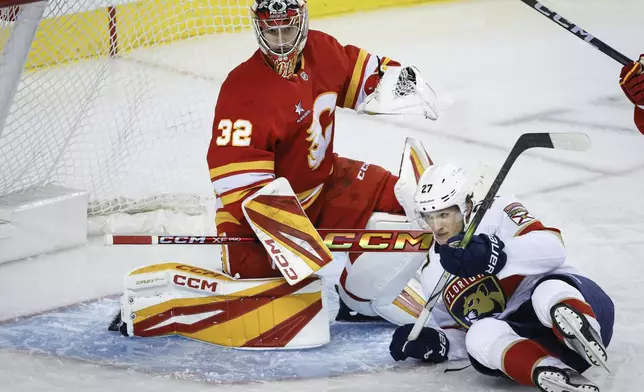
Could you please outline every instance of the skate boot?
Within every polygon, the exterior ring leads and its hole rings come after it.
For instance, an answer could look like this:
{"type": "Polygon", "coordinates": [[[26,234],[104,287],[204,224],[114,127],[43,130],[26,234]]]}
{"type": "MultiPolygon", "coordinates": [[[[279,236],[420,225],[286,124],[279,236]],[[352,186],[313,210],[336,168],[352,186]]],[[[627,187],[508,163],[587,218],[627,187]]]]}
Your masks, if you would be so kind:
{"type": "Polygon", "coordinates": [[[592,326],[585,315],[563,302],[553,306],[551,310],[551,316],[554,328],[562,335],[567,346],[574,350],[587,360],[592,365],[597,366],[601,366],[610,372],[607,363],[607,354],[601,338],[599,334],[592,326]]]}
{"type": "Polygon", "coordinates": [[[533,372],[533,382],[538,389],[543,392],[600,392],[599,388],[592,382],[571,368],[563,368],[552,366],[537,366],[533,372]]]}

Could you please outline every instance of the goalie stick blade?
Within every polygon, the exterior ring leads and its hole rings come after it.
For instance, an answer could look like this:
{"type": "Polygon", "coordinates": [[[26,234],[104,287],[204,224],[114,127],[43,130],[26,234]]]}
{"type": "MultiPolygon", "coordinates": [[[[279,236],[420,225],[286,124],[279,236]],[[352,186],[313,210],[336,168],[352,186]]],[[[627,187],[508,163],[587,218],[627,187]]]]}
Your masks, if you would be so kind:
{"type": "Polygon", "coordinates": [[[555,149],[569,150],[574,151],[584,151],[590,149],[591,145],[590,138],[586,134],[582,133],[550,133],[550,138],[555,149]]]}

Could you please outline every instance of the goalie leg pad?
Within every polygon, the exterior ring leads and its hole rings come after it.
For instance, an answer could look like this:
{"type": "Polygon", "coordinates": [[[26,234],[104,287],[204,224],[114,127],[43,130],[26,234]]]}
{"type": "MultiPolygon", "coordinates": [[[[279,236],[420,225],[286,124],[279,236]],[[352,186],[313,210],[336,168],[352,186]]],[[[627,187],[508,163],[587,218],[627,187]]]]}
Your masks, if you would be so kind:
{"type": "MultiPolygon", "coordinates": [[[[400,204],[403,208],[408,219],[414,225],[418,224],[414,197],[419,179],[422,174],[429,166],[434,165],[422,143],[414,138],[408,137],[405,142],[405,145],[401,159],[401,165],[399,171],[398,180],[394,188],[395,195],[400,204]]],[[[415,226],[414,229],[420,228],[420,226],[415,226]]]]}
{"type": "Polygon", "coordinates": [[[382,301],[378,299],[372,302],[372,307],[376,313],[385,319],[400,325],[414,323],[422,311],[426,302],[426,299],[423,293],[421,283],[416,277],[412,277],[411,279],[396,298],[392,302],[382,301]]]}
{"type": "MultiPolygon", "coordinates": [[[[397,324],[409,323],[410,311],[391,304],[397,299],[409,281],[414,276],[425,259],[425,254],[421,253],[366,253],[360,254],[357,258],[351,257],[342,273],[340,280],[340,296],[350,308],[362,314],[370,316],[379,315],[391,322],[397,324]]],[[[404,216],[394,215],[383,213],[374,213],[366,225],[366,229],[383,230],[410,230],[411,226],[404,216]]],[[[407,294],[400,301],[409,303],[407,294]]],[[[411,302],[419,302],[417,299],[411,302]]]]}
{"type": "Polygon", "coordinates": [[[292,286],[283,278],[251,279],[235,279],[222,273],[179,263],[163,263],[140,268],[132,271],[125,277],[125,292],[121,299],[121,314],[128,336],[150,337],[171,335],[175,334],[221,346],[249,349],[296,349],[316,347],[326,344],[330,339],[327,305],[320,277],[309,277],[292,286]]]}

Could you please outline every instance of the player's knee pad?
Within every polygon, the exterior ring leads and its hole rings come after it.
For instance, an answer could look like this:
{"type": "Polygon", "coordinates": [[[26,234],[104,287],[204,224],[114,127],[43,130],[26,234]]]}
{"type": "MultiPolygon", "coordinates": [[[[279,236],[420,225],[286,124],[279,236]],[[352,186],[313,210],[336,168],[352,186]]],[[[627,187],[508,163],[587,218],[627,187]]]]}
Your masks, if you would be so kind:
{"type": "MultiPolygon", "coordinates": [[[[425,259],[425,253],[375,253],[371,252],[362,254],[355,258],[351,257],[340,277],[341,294],[342,298],[349,307],[358,312],[367,315],[375,315],[375,313],[396,324],[402,324],[410,322],[408,310],[395,305],[391,306],[417,271],[425,259]]],[[[382,213],[374,213],[367,224],[367,229],[382,230],[386,229],[397,230],[408,230],[412,228],[406,218],[407,217],[382,213]]],[[[401,304],[405,302],[410,298],[417,302],[424,304],[423,298],[419,301],[416,295],[420,294],[421,290],[411,290],[412,294],[404,295],[405,299],[401,299],[401,304]]]]}
{"type": "Polygon", "coordinates": [[[491,318],[486,318],[477,321],[472,324],[467,332],[465,343],[468,354],[474,358],[481,364],[490,369],[502,369],[503,352],[513,343],[521,339],[508,324],[504,321],[491,318]]]}
{"type": "Polygon", "coordinates": [[[323,292],[321,280],[314,276],[291,286],[283,278],[251,279],[234,279],[226,274],[179,263],[165,263],[147,266],[132,271],[125,277],[125,292],[121,299],[121,316],[129,336],[149,337],[176,334],[222,346],[250,349],[290,349],[316,347],[328,343],[330,338],[326,299],[323,292]]]}

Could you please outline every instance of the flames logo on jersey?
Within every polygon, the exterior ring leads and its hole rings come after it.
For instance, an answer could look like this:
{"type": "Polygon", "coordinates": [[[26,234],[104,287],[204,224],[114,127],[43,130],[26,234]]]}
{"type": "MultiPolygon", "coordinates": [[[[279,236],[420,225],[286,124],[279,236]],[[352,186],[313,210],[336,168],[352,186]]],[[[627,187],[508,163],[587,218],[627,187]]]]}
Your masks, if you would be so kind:
{"type": "Polygon", "coordinates": [[[309,148],[308,161],[309,167],[313,170],[319,168],[326,155],[327,149],[331,144],[333,136],[333,121],[337,98],[337,93],[333,92],[327,92],[318,96],[315,101],[313,107],[314,116],[312,124],[307,133],[310,135],[305,139],[311,143],[309,148]],[[322,124],[322,116],[331,119],[327,124],[322,124]]]}
{"type": "Polygon", "coordinates": [[[457,278],[450,282],[447,288],[443,294],[443,298],[447,308],[453,319],[460,325],[465,328],[469,328],[475,321],[501,313],[505,310],[507,300],[498,279],[494,276],[487,276],[480,275],[470,278],[457,278]]]}

